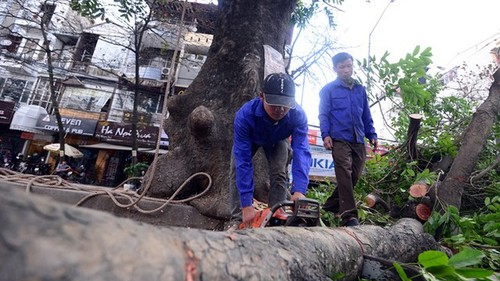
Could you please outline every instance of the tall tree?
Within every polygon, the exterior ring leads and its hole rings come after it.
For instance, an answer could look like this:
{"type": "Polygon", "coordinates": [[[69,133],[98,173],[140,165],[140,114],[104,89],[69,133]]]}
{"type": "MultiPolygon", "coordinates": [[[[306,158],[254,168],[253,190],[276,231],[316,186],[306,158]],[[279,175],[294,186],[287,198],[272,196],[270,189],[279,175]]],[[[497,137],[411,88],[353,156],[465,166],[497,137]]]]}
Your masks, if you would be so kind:
{"type": "MultiPolygon", "coordinates": [[[[156,197],[169,197],[176,193],[178,199],[200,193],[211,184],[210,191],[202,197],[193,200],[189,203],[208,216],[222,218],[230,215],[227,203],[229,162],[232,144],[232,124],[235,113],[241,105],[258,94],[264,74],[264,45],[268,45],[283,54],[294,23],[304,24],[319,8],[320,1],[312,1],[310,5],[306,5],[301,1],[292,0],[264,1],[243,0],[229,1],[218,1],[218,12],[214,30],[214,39],[209,51],[208,57],[197,77],[183,95],[174,96],[168,99],[165,126],[169,136],[171,151],[157,160],[151,167],[146,176],[143,185],[148,195],[156,197]],[[193,177],[188,184],[182,185],[186,180],[198,172],[203,172],[212,179],[201,176],[193,177]],[[182,186],[182,191],[175,193],[182,186]]],[[[261,157],[257,156],[255,169],[257,198],[263,199],[268,188],[266,164],[261,157]]],[[[100,14],[102,5],[95,5],[95,1],[81,0],[74,0],[79,6],[94,16],[100,14]]],[[[334,1],[330,0],[320,3],[341,3],[341,0],[334,1]]],[[[131,1],[119,1],[123,6],[131,1]]],[[[179,3],[187,5],[187,1],[173,1],[179,3]]],[[[167,6],[171,1],[164,1],[167,6]]]]}
{"type": "MultiPolygon", "coordinates": [[[[204,172],[212,177],[213,182],[210,192],[204,196],[189,202],[204,214],[217,217],[224,217],[228,215],[227,199],[229,162],[232,144],[232,123],[235,113],[242,104],[257,95],[263,78],[264,60],[264,45],[269,45],[275,49],[283,52],[287,32],[290,26],[291,16],[296,6],[296,1],[292,0],[265,1],[239,0],[237,1],[219,1],[219,17],[216,23],[214,38],[207,60],[197,77],[183,95],[173,96],[168,101],[169,117],[165,123],[169,134],[171,151],[166,155],[159,158],[155,170],[150,170],[148,179],[152,179],[149,194],[155,196],[171,196],[193,173],[204,172]]],[[[207,178],[199,176],[194,178],[184,189],[179,196],[186,196],[199,193],[208,185],[207,178]]],[[[264,168],[255,169],[257,186],[266,184],[264,168]]]]}

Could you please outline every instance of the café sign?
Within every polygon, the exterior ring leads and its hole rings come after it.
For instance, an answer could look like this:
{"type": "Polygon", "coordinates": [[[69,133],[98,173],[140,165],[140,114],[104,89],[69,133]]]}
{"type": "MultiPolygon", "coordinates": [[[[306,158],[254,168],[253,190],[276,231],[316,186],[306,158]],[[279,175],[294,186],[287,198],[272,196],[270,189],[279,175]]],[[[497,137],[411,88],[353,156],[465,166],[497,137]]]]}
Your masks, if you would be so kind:
{"type": "MultiPolygon", "coordinates": [[[[75,118],[71,117],[61,116],[61,119],[65,132],[72,134],[84,135],[93,136],[94,134],[97,123],[97,120],[88,119],[82,118],[75,118]]],[[[49,131],[58,132],[59,130],[55,116],[51,115],[42,115],[38,120],[36,127],[43,130],[49,131]]]]}
{"type": "MultiPolygon", "coordinates": [[[[101,138],[102,141],[113,143],[128,145],[132,144],[132,123],[120,123],[116,122],[100,121],[97,126],[95,136],[101,138]]],[[[156,145],[158,137],[159,128],[152,126],[147,126],[137,125],[137,140],[140,145],[152,146],[156,145]]]]}

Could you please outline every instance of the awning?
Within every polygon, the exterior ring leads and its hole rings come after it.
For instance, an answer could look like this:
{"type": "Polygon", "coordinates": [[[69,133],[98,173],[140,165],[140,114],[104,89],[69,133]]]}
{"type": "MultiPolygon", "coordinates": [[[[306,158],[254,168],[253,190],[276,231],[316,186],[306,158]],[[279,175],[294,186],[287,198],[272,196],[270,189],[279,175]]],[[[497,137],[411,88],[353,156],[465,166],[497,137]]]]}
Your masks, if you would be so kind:
{"type": "Polygon", "coordinates": [[[22,105],[14,114],[10,126],[10,130],[18,130],[33,133],[44,134],[44,132],[36,128],[37,121],[42,114],[47,115],[47,111],[43,108],[39,106],[35,105],[22,105]]]}
{"type": "MultiPolygon", "coordinates": [[[[107,143],[95,143],[97,144],[85,145],[79,145],[80,148],[105,149],[110,150],[116,150],[131,151],[133,147],[113,144],[107,143]]],[[[149,153],[155,153],[155,148],[138,148],[138,152],[149,153]]],[[[163,149],[159,149],[159,154],[164,154],[168,152],[168,150],[163,149]]]]}

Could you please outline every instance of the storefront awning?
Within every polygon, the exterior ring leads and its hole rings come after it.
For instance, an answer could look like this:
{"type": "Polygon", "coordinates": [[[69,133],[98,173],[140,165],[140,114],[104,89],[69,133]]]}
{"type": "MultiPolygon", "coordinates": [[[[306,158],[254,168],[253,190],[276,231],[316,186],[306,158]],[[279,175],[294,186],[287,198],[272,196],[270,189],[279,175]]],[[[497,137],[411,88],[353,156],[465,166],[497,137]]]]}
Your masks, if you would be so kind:
{"type": "Polygon", "coordinates": [[[14,114],[10,126],[10,130],[18,130],[33,133],[44,134],[44,132],[36,128],[37,120],[38,122],[39,117],[43,114],[47,115],[47,111],[43,108],[39,106],[35,105],[22,105],[14,114]]]}
{"type": "MultiPolygon", "coordinates": [[[[78,147],[83,148],[104,149],[113,150],[117,150],[130,151],[133,149],[129,146],[125,146],[107,143],[95,143],[97,144],[85,145],[81,145],[78,147]]],[[[138,152],[149,153],[155,153],[155,149],[153,148],[138,148],[138,152]]],[[[163,149],[159,149],[159,154],[164,154],[168,152],[168,150],[163,149]]]]}

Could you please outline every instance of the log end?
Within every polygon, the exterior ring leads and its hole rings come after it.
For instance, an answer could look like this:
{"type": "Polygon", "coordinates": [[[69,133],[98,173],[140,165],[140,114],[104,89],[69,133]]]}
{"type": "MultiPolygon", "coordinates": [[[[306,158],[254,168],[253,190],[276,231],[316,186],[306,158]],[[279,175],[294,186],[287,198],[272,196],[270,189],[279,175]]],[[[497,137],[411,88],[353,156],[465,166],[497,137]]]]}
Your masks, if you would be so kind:
{"type": "Polygon", "coordinates": [[[417,217],[422,221],[427,221],[430,216],[431,212],[431,211],[430,207],[425,204],[421,203],[420,203],[416,206],[415,210],[417,217]]]}
{"type": "Polygon", "coordinates": [[[425,196],[428,192],[429,187],[427,184],[423,183],[416,183],[412,185],[409,190],[410,195],[415,198],[421,198],[425,196]]]}

